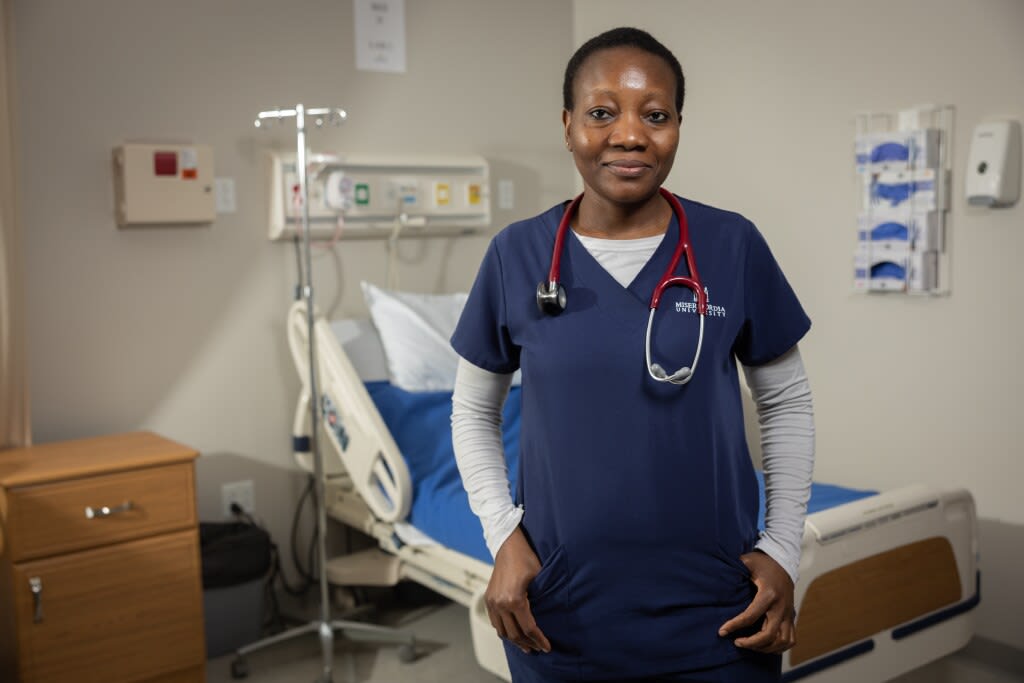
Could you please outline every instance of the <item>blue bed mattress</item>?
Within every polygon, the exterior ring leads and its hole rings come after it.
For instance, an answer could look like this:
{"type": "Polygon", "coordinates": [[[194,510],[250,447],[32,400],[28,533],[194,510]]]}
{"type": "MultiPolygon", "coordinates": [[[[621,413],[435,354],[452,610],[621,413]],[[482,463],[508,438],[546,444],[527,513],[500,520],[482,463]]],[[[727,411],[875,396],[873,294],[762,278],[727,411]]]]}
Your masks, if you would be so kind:
{"type": "MultiPolygon", "coordinates": [[[[409,392],[384,382],[366,382],[368,391],[388,427],[407,463],[414,486],[412,507],[407,521],[443,545],[488,563],[491,558],[484,542],[479,521],[471,511],[454,459],[450,427],[451,392],[409,392]]],[[[505,406],[503,428],[505,450],[514,497],[519,460],[520,387],[513,387],[505,406]]],[[[814,482],[808,511],[812,513],[866,497],[876,493],[814,482]]],[[[762,498],[758,526],[764,528],[764,485],[762,473],[757,472],[762,498]]]]}

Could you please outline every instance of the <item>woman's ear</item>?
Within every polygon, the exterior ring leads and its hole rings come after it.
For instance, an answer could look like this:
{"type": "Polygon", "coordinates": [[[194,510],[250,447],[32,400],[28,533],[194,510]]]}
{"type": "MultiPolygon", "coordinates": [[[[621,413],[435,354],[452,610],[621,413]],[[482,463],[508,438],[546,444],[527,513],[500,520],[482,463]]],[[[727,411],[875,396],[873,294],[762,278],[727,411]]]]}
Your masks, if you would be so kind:
{"type": "Polygon", "coordinates": [[[571,111],[563,109],[562,118],[565,134],[565,142],[567,150],[572,151],[571,141],[571,111]]]}

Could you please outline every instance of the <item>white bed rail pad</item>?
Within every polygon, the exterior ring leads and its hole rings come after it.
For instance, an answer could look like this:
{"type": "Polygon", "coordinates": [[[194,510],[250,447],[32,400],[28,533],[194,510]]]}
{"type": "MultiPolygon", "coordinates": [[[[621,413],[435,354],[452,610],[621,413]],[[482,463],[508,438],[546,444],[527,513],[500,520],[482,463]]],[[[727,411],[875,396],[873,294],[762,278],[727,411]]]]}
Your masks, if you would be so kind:
{"type": "MultiPolygon", "coordinates": [[[[320,397],[313,408],[319,410],[321,430],[319,436],[325,437],[330,448],[321,450],[326,460],[330,454],[340,461],[363,500],[378,519],[387,522],[402,520],[407,516],[412,502],[412,483],[406,463],[358,374],[345,354],[326,320],[314,311],[314,330],[317,354],[317,374],[320,397]]],[[[296,369],[304,384],[303,391],[308,393],[308,332],[305,301],[296,301],[289,311],[287,328],[289,343],[296,369]]]]}
{"type": "Polygon", "coordinates": [[[924,485],[910,485],[809,515],[805,527],[799,582],[796,587],[797,647],[784,655],[783,680],[816,683],[889,680],[965,646],[973,634],[974,607],[978,598],[978,555],[975,506],[971,493],[962,489],[944,490],[924,485]],[[942,583],[941,599],[933,587],[942,583]],[[829,647],[817,647],[831,638],[829,647]]]}
{"type": "Polygon", "coordinates": [[[903,516],[915,513],[925,509],[938,506],[941,500],[941,492],[924,485],[916,484],[883,493],[816,513],[809,518],[807,526],[814,532],[815,538],[819,543],[826,544],[840,539],[849,534],[893,521],[903,516]]]}

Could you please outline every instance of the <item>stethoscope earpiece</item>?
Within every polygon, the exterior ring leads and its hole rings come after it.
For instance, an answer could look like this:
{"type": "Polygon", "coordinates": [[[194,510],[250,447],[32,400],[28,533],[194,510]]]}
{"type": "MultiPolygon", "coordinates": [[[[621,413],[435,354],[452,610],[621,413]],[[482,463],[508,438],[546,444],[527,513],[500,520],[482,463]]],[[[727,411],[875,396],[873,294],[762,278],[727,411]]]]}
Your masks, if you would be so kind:
{"type": "Polygon", "coordinates": [[[537,306],[542,313],[552,316],[556,316],[565,310],[567,303],[567,299],[566,292],[563,286],[555,282],[546,283],[542,282],[538,284],[536,298],[537,306]]]}

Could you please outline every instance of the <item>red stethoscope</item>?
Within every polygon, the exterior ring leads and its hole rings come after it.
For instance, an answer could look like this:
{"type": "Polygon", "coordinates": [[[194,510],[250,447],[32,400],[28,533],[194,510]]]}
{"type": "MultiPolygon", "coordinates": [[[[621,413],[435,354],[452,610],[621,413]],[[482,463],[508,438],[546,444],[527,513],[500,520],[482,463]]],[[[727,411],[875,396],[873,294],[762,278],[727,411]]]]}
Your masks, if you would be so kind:
{"type": "MultiPolygon", "coordinates": [[[[702,346],[707,305],[707,296],[697,271],[692,246],[689,239],[687,216],[677,197],[661,187],[658,191],[669,203],[679,222],[679,238],[669,266],[653,292],[645,339],[645,359],[649,375],[656,381],[680,385],[688,383],[695,372],[702,346]],[[694,293],[699,317],[699,334],[694,357],[692,363],[669,374],[658,363],[652,363],[650,341],[654,316],[661,297],[666,289],[677,286],[686,287],[694,293]],[[672,275],[685,252],[689,277],[672,275]]],[[[537,307],[547,315],[556,316],[566,309],[567,301],[566,291],[559,281],[561,256],[566,235],[583,195],[574,198],[565,211],[557,228],[548,279],[538,285],[536,296],[537,307]]]]}

